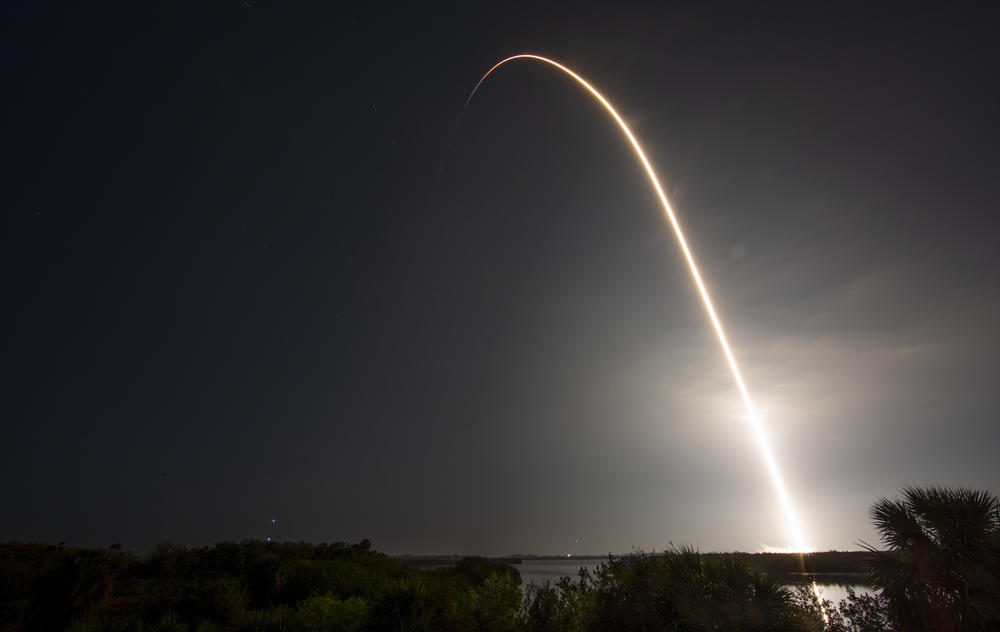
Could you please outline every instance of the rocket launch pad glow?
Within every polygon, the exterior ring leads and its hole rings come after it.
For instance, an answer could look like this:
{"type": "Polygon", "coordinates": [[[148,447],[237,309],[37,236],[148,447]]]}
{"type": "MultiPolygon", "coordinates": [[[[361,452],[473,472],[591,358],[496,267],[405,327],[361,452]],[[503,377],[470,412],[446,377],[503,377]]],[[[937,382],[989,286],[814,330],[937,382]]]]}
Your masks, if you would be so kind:
{"type": "Polygon", "coordinates": [[[691,275],[700,294],[746,408],[756,441],[779,499],[788,533],[795,551],[808,551],[806,538],[795,512],[761,422],[756,412],[740,371],[714,307],[678,221],[666,197],[652,166],[639,143],[625,122],[605,97],[583,78],[568,68],[548,58],[531,54],[520,54],[503,59],[487,71],[473,89],[466,103],[466,107],[487,77],[502,65],[515,60],[533,60],[543,62],[557,68],[571,77],[583,87],[606,109],[625,135],[643,166],[660,201],[665,215],[673,229],[690,270],[691,275]]]}

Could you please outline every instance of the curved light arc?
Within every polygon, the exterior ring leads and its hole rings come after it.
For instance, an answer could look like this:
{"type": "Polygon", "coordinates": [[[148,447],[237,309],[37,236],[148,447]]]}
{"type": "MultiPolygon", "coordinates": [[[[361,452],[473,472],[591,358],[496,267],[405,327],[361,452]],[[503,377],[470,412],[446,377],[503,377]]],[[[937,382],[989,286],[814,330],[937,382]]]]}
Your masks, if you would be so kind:
{"type": "Polygon", "coordinates": [[[739,368],[711,299],[686,240],[684,234],[651,164],[640,144],[626,123],[607,99],[587,81],[567,67],[549,58],[532,54],[518,54],[499,61],[483,75],[470,94],[466,107],[487,77],[502,65],[515,60],[534,60],[546,63],[564,72],[589,92],[607,111],[627,138],[643,167],[661,203],[664,213],[673,229],[703,303],[714,329],[748,413],[757,444],[780,502],[788,534],[796,551],[808,551],[805,535],[796,514],[762,424],[756,412],[739,368]]]}

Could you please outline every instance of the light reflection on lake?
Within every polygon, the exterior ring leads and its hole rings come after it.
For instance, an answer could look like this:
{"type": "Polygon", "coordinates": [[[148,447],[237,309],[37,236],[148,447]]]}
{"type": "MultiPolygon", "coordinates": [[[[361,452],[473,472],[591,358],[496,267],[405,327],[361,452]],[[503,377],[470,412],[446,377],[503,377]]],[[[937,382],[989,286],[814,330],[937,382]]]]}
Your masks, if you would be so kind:
{"type": "MultiPolygon", "coordinates": [[[[608,560],[606,558],[596,559],[575,559],[571,558],[552,560],[523,560],[521,564],[512,565],[520,572],[523,587],[532,582],[539,585],[547,581],[553,584],[562,577],[569,577],[576,582],[578,578],[578,572],[581,567],[585,567],[592,571],[608,560]]],[[[847,598],[847,588],[850,587],[856,594],[869,593],[873,590],[869,585],[852,583],[823,583],[818,579],[817,583],[820,588],[823,599],[831,601],[836,608],[840,601],[847,598]]]]}
{"type": "Polygon", "coordinates": [[[831,602],[835,607],[838,606],[840,601],[848,598],[847,588],[851,588],[857,595],[864,594],[873,593],[873,587],[863,584],[843,584],[837,583],[825,584],[816,582],[820,589],[820,593],[822,598],[831,602]]]}
{"type": "Polygon", "coordinates": [[[569,577],[575,581],[578,577],[578,572],[581,567],[585,567],[593,571],[608,559],[604,558],[597,559],[571,559],[547,560],[523,560],[521,564],[513,565],[521,573],[522,587],[532,582],[539,585],[543,584],[546,580],[553,584],[562,577],[569,577]]]}

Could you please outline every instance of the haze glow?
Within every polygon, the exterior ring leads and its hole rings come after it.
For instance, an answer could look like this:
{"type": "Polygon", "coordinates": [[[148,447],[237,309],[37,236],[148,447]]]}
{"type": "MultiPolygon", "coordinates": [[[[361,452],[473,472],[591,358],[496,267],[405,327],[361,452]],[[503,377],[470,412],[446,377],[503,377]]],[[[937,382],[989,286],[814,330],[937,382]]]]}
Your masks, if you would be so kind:
{"type": "Polygon", "coordinates": [[[609,101],[595,88],[578,74],[554,60],[534,54],[518,54],[502,60],[489,69],[477,83],[466,102],[466,107],[487,77],[502,65],[515,60],[524,59],[540,61],[555,67],[571,77],[582,86],[606,109],[629,141],[641,163],[661,203],[665,215],[672,227],[728,363],[730,370],[739,390],[762,457],[781,505],[786,528],[793,550],[803,552],[810,550],[805,534],[788,493],[762,423],[755,409],[720,320],[714,307],[682,230],[655,172],[640,144],[630,129],[609,101]]]}

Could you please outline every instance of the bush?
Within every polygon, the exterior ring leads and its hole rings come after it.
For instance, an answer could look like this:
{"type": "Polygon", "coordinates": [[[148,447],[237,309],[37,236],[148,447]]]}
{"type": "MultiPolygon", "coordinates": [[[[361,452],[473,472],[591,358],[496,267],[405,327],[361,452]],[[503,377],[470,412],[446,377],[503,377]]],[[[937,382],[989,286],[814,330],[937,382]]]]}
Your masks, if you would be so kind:
{"type": "Polygon", "coordinates": [[[239,628],[240,632],[290,632],[292,629],[290,622],[291,618],[291,614],[288,608],[284,606],[279,606],[275,608],[267,610],[256,610],[245,613],[243,621],[239,628]]]}
{"type": "Polygon", "coordinates": [[[485,578],[481,587],[474,590],[474,601],[478,628],[486,632],[512,632],[516,627],[518,614],[521,603],[521,593],[518,583],[515,583],[513,576],[507,573],[501,574],[492,573],[485,578]]]}
{"type": "Polygon", "coordinates": [[[377,630],[398,630],[402,632],[416,632],[430,629],[429,621],[430,610],[426,585],[418,579],[396,579],[386,583],[382,590],[378,601],[371,610],[372,622],[377,630]]]}
{"type": "Polygon", "coordinates": [[[329,594],[313,596],[300,603],[295,609],[290,619],[290,629],[296,632],[352,632],[363,629],[367,622],[369,610],[369,605],[365,600],[358,597],[351,597],[344,599],[329,594]]]}

